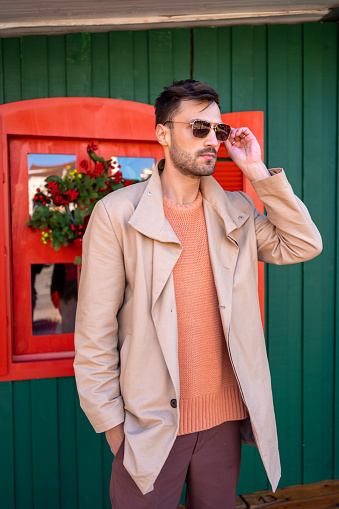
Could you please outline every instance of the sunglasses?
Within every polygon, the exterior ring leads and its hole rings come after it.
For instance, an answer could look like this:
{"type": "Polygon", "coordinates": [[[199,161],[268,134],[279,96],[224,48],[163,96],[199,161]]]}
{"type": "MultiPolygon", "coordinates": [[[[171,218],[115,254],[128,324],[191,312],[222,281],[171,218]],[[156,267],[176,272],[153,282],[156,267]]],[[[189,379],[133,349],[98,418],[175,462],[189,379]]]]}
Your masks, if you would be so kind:
{"type": "Polygon", "coordinates": [[[163,126],[169,123],[175,123],[188,124],[192,126],[192,132],[194,137],[201,139],[207,137],[211,129],[213,129],[215,133],[216,137],[218,141],[226,141],[229,137],[231,133],[231,128],[229,125],[221,123],[219,124],[215,124],[213,128],[210,122],[201,120],[196,120],[192,122],[188,122],[170,121],[171,120],[164,122],[163,126]]]}

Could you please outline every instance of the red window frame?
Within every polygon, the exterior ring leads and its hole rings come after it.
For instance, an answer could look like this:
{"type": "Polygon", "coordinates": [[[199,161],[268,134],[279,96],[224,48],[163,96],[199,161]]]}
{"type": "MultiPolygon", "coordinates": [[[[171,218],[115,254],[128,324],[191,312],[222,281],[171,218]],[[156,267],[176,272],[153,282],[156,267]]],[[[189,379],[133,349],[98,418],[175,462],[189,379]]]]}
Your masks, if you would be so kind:
{"type": "MultiPolygon", "coordinates": [[[[0,257],[0,381],[67,376],[73,376],[73,353],[51,352],[47,355],[36,352],[32,355],[15,355],[14,340],[14,318],[15,298],[13,286],[13,261],[12,240],[11,202],[9,172],[9,155],[11,140],[31,141],[34,152],[34,143],[50,139],[63,145],[63,141],[67,140],[77,146],[82,142],[84,151],[89,140],[97,140],[108,153],[101,154],[108,158],[112,155],[120,155],[153,157],[157,160],[163,157],[162,147],[157,143],[154,130],[154,110],[152,106],[123,100],[92,98],[53,98],[24,101],[0,106],[0,113],[2,129],[0,140],[0,171],[3,176],[0,180],[0,247],[2,255],[0,257]]],[[[215,177],[225,189],[234,190],[240,187],[252,197],[258,209],[262,212],[263,206],[256,196],[252,187],[243,176],[241,172],[228,157],[226,150],[221,148],[218,155],[215,177]]],[[[263,150],[263,112],[242,112],[222,115],[223,121],[234,126],[247,125],[256,135],[263,150]]],[[[259,264],[259,294],[262,316],[264,321],[264,279],[263,264],[259,264]]],[[[40,245],[39,233],[28,232],[33,240],[51,256],[51,247],[40,245]]],[[[67,248],[60,254],[53,253],[54,264],[65,259],[67,248]]],[[[72,257],[77,254],[72,249],[72,257]]]]}

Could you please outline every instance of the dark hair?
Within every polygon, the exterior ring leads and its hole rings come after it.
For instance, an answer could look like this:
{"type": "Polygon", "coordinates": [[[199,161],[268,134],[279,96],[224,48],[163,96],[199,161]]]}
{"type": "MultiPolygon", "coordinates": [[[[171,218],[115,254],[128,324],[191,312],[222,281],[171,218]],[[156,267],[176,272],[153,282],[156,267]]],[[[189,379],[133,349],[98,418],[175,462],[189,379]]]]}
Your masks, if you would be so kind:
{"type": "Polygon", "coordinates": [[[186,79],[188,80],[174,81],[172,85],[165,87],[163,92],[158,96],[155,102],[155,106],[156,124],[162,124],[168,120],[170,120],[173,115],[180,107],[180,102],[183,100],[194,100],[207,101],[210,103],[215,102],[219,107],[219,97],[216,91],[211,86],[206,83],[190,79],[186,79]]]}

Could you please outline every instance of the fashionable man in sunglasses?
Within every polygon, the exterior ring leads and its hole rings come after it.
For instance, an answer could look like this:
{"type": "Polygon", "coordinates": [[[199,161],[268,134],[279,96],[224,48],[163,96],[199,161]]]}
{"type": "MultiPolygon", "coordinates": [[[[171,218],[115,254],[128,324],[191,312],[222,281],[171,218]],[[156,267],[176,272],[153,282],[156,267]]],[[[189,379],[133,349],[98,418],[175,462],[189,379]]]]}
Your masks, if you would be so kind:
{"type": "Polygon", "coordinates": [[[165,153],[149,180],[110,194],[96,205],[84,238],[83,262],[77,315],[75,372],[82,406],[97,432],[104,432],[114,455],[110,491],[113,509],[177,509],[185,480],[187,484],[185,508],[190,509],[234,509],[240,464],[241,441],[257,446],[273,488],[277,486],[281,474],[269,373],[257,294],[257,261],[286,264],[309,260],[321,252],[321,238],[304,205],[294,194],[282,169],[268,170],[262,161],[259,144],[248,127],[231,127],[222,123],[217,93],[206,83],[188,80],[174,83],[161,93],[155,104],[157,138],[165,153]],[[267,216],[260,214],[244,192],[225,193],[212,176],[220,143],[225,144],[228,154],[251,182],[267,210],[267,216]]]}

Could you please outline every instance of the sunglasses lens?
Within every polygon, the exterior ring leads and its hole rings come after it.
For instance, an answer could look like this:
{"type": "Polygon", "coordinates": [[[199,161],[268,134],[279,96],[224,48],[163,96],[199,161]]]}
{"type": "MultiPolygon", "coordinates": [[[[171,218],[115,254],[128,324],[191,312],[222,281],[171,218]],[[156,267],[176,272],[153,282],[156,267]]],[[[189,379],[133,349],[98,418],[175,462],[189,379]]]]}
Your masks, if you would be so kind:
{"type": "Polygon", "coordinates": [[[193,124],[193,135],[197,138],[204,138],[208,136],[211,126],[209,122],[201,121],[194,121],[193,124]]]}
{"type": "Polygon", "coordinates": [[[215,128],[216,138],[220,141],[226,141],[229,137],[231,132],[231,128],[229,125],[225,124],[217,124],[215,128]]]}
{"type": "MultiPolygon", "coordinates": [[[[207,137],[209,133],[211,128],[211,124],[206,121],[193,121],[193,135],[197,138],[201,139],[207,137]]],[[[216,138],[220,141],[225,141],[229,138],[231,131],[231,127],[226,124],[217,124],[214,129],[215,129],[216,138]]]]}

